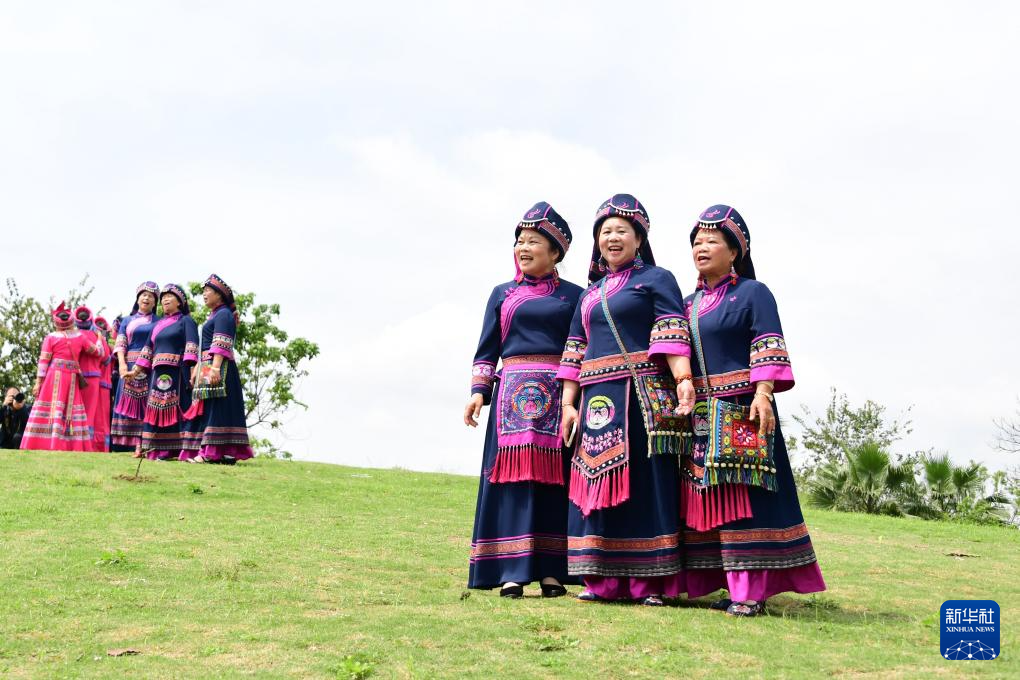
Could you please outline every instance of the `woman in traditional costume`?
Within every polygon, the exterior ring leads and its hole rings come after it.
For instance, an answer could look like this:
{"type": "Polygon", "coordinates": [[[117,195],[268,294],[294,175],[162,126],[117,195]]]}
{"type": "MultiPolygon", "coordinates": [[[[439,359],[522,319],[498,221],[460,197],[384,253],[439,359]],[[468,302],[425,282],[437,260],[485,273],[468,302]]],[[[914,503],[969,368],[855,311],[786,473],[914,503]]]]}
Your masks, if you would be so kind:
{"type": "Polygon", "coordinates": [[[211,463],[230,464],[253,457],[248,434],[243,390],[233,351],[237,330],[238,316],[232,290],[218,275],[212,274],[203,285],[203,301],[211,311],[201,330],[201,361],[192,370],[192,405],[185,415],[184,438],[180,459],[195,463],[211,463]]]}
{"type": "Polygon", "coordinates": [[[117,368],[120,379],[117,388],[111,428],[111,443],[125,447],[134,447],[134,457],[142,457],[141,438],[145,406],[148,394],[148,383],[145,377],[133,371],[137,359],[147,342],[155,322],[154,312],[159,289],[155,282],[147,281],[136,288],[136,299],[130,315],[121,324],[118,332],[114,350],[117,360],[117,368]]]}
{"type": "Polygon", "coordinates": [[[593,231],[595,240],[590,267],[590,283],[575,312],[557,376],[564,381],[563,422],[564,439],[568,441],[576,423],[569,492],[568,565],[570,575],[583,577],[586,590],[578,596],[583,600],[636,600],[651,606],[662,605],[662,596],[677,596],[684,591],[679,500],[678,458],[682,430],[693,403],[688,326],[674,274],[656,266],[648,239],[649,217],[643,206],[630,194],[617,194],[602,204],[597,212],[593,231]],[[574,406],[580,389],[581,414],[574,406]]]}
{"type": "Polygon", "coordinates": [[[112,402],[113,351],[110,341],[110,334],[111,330],[107,321],[102,317],[96,317],[95,322],[96,332],[102,340],[105,357],[101,362],[99,383],[100,387],[100,400],[97,412],[96,432],[97,438],[101,435],[103,439],[103,451],[110,451],[110,431],[112,402]]]}
{"type": "Polygon", "coordinates": [[[475,427],[483,405],[495,401],[488,418],[470,556],[469,587],[481,589],[500,587],[501,597],[522,598],[524,585],[539,580],[543,598],[566,595],[565,583],[578,583],[568,577],[566,565],[566,483],[569,461],[560,442],[561,388],[555,377],[560,357],[581,288],[559,278],[555,266],[567,254],[572,238],[568,224],[548,203],[540,202],[530,209],[516,227],[514,253],[517,272],[514,280],[494,286],[486,305],[482,330],[472,369],[471,397],[464,411],[464,423],[475,427]]]}
{"type": "Polygon", "coordinates": [[[154,325],[147,342],[137,358],[133,374],[149,373],[149,385],[142,436],[142,451],[152,460],[178,460],[184,448],[183,427],[183,414],[191,405],[191,368],[198,362],[198,328],[190,313],[187,295],[181,287],[175,284],[166,284],[161,292],[162,318],[154,325]]]}
{"type": "Polygon", "coordinates": [[[52,313],[55,331],[48,334],[42,344],[36,380],[32,389],[34,401],[21,442],[21,449],[64,451],[91,451],[92,438],[82,394],[84,383],[80,362],[82,355],[97,355],[101,351],[76,329],[73,316],[63,302],[52,313]]]}
{"type": "Polygon", "coordinates": [[[826,589],[802,514],[787,451],[779,425],[773,394],[793,388],[794,379],[774,297],[765,285],[756,280],[751,256],[749,231],[740,213],[726,205],[714,205],[703,212],[690,234],[694,263],[699,273],[698,291],[685,299],[697,358],[693,363],[698,401],[693,415],[694,435],[682,465],[688,595],[696,598],[724,587],[730,595],[711,606],[737,616],[759,615],[769,597],[781,592],[813,593],[826,589]],[[768,456],[768,434],[775,436],[772,457],[768,456]],[[744,415],[729,408],[733,404],[750,408],[744,415]]]}
{"type": "Polygon", "coordinates": [[[107,446],[108,426],[103,426],[101,413],[102,389],[100,384],[102,366],[109,356],[110,352],[109,348],[96,331],[91,310],[84,306],[80,306],[74,311],[75,324],[87,343],[96,347],[98,351],[96,354],[83,354],[80,359],[81,374],[85,379],[85,385],[81,391],[87,415],[89,428],[92,434],[91,441],[87,450],[92,451],[105,451],[107,446]]]}

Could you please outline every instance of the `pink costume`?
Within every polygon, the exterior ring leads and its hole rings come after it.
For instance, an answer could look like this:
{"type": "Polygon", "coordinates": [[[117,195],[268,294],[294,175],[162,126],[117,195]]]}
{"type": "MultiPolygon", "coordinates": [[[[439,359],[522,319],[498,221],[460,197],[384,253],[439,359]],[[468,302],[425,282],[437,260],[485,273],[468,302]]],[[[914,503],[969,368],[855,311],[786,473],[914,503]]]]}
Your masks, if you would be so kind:
{"type": "Polygon", "coordinates": [[[101,339],[101,347],[104,351],[105,357],[100,364],[100,375],[99,379],[100,391],[99,406],[97,410],[96,420],[94,424],[96,441],[102,441],[102,448],[96,450],[110,451],[110,442],[112,373],[114,369],[113,362],[114,357],[109,342],[109,327],[107,321],[102,317],[96,317],[95,322],[97,332],[101,339]]]}
{"type": "Polygon", "coordinates": [[[81,306],[75,310],[75,324],[87,343],[96,348],[96,354],[82,354],[79,360],[82,375],[87,382],[81,391],[89,428],[92,433],[91,443],[87,451],[108,451],[107,439],[109,426],[103,424],[102,415],[103,390],[101,385],[103,365],[110,355],[110,350],[105,340],[101,340],[94,328],[92,313],[88,308],[81,306]]]}
{"type": "Polygon", "coordinates": [[[62,303],[53,313],[54,321],[58,330],[45,337],[41,350],[37,375],[41,385],[31,411],[21,445],[22,449],[65,451],[87,451],[91,449],[92,439],[79,381],[81,377],[80,358],[83,353],[98,353],[98,349],[88,343],[87,339],[75,329],[71,315],[62,303]]]}

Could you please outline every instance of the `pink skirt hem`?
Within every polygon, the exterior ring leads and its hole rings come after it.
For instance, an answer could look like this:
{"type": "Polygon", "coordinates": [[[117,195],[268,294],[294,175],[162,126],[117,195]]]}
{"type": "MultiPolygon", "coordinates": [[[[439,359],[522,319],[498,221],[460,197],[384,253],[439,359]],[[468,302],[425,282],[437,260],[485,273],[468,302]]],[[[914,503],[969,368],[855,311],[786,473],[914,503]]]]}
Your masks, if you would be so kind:
{"type": "Polygon", "coordinates": [[[686,572],[688,597],[693,599],[707,595],[721,589],[729,590],[729,598],[735,601],[755,601],[762,602],[775,595],[786,592],[805,594],[825,591],[826,587],[818,562],[810,564],[786,569],[775,569],[724,571],[720,569],[690,570],[686,572]]]}

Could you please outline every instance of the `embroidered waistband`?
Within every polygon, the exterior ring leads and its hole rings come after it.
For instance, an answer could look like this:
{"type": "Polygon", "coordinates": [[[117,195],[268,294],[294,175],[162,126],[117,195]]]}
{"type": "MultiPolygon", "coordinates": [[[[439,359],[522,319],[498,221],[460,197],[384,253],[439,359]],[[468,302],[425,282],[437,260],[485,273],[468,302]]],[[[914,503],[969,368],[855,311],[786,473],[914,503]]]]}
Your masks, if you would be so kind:
{"type": "Polygon", "coordinates": [[[51,368],[76,372],[80,372],[80,367],[77,361],[62,359],[53,359],[50,363],[51,368]]]}
{"type": "Polygon", "coordinates": [[[752,387],[750,379],[751,375],[750,369],[745,369],[719,374],[711,374],[711,390],[708,389],[706,379],[700,376],[695,377],[693,381],[697,396],[701,397],[745,393],[751,391],[752,387]]]}
{"type": "Polygon", "coordinates": [[[558,367],[561,357],[560,355],[544,355],[537,354],[533,355],[520,355],[511,357],[503,358],[502,363],[504,368],[525,364],[541,364],[548,365],[554,368],[558,367]]]}
{"type": "MultiPolygon", "coordinates": [[[[581,385],[589,384],[619,377],[629,376],[630,372],[627,363],[622,354],[604,356],[597,359],[582,361],[579,381],[581,385]]],[[[629,357],[639,375],[660,373],[662,367],[657,360],[649,360],[647,351],[629,353],[629,357]]]]}

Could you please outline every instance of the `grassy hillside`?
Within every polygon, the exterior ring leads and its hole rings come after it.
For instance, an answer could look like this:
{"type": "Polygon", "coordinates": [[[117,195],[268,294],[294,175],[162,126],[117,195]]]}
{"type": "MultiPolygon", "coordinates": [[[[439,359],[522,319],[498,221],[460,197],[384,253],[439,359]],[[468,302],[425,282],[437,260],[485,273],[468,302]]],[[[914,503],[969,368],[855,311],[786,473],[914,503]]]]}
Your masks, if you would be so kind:
{"type": "Polygon", "coordinates": [[[263,460],[231,467],[146,462],[142,482],[120,479],[134,473],[134,462],[123,455],[0,452],[0,676],[7,677],[531,677],[904,677],[1020,677],[1020,534],[1011,530],[811,511],[807,517],[830,591],[815,597],[775,597],[769,618],[739,620],[705,609],[705,600],[660,609],[580,603],[571,599],[505,601],[492,592],[464,590],[476,478],[263,460]],[[938,655],[938,607],[944,599],[989,598],[999,601],[1004,622],[1002,658],[992,662],[948,662],[938,655]],[[108,652],[128,647],[140,653],[113,657],[108,652]]]}

